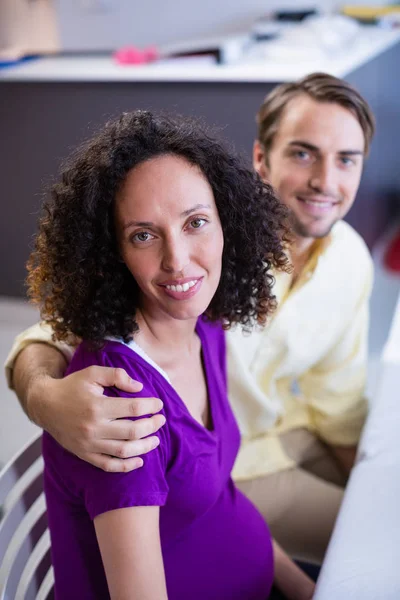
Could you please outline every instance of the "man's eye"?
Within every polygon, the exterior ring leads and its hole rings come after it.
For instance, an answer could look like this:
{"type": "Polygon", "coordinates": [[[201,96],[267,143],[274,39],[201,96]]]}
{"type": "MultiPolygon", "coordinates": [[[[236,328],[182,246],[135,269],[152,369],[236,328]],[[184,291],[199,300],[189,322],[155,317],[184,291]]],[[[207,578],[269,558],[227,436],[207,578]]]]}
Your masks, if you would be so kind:
{"type": "Polygon", "coordinates": [[[354,160],[352,158],[348,157],[341,157],[341,161],[343,165],[348,166],[354,164],[354,160]]]}
{"type": "Polygon", "coordinates": [[[301,159],[303,160],[308,159],[310,155],[309,154],[308,152],[301,150],[300,150],[295,153],[295,155],[296,157],[301,159]]]}
{"type": "Polygon", "coordinates": [[[153,237],[147,232],[139,232],[132,237],[132,240],[138,242],[144,242],[148,241],[153,237]]]}
{"type": "Polygon", "coordinates": [[[205,219],[198,218],[193,220],[190,223],[191,227],[195,229],[201,228],[204,224],[206,222],[205,219]]]}

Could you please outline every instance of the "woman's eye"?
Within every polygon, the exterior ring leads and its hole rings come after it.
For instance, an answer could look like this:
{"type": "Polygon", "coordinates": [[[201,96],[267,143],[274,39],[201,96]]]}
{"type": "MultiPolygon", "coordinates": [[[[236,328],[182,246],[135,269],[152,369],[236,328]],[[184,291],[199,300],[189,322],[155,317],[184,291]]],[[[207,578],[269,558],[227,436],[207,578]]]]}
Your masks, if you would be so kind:
{"type": "Polygon", "coordinates": [[[145,242],[150,240],[153,236],[147,232],[140,232],[136,234],[132,237],[133,242],[134,241],[141,242],[145,242]]]}
{"type": "Polygon", "coordinates": [[[193,220],[190,223],[191,227],[195,229],[201,228],[204,224],[206,222],[205,219],[198,218],[193,220]]]}

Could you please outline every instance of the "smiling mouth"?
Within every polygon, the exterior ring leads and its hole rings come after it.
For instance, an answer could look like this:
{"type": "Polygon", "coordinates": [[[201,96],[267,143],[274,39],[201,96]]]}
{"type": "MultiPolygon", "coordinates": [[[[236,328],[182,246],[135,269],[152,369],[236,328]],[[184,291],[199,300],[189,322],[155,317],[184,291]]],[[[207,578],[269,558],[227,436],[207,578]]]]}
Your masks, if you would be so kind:
{"type": "Polygon", "coordinates": [[[164,287],[169,290],[175,292],[186,292],[191,288],[195,286],[199,279],[195,279],[188,282],[182,283],[184,284],[170,285],[165,285],[164,287]]]}
{"type": "Polygon", "coordinates": [[[333,200],[319,200],[307,198],[302,198],[304,197],[297,196],[297,199],[301,202],[306,204],[310,206],[313,206],[319,208],[329,208],[337,205],[338,203],[337,201],[333,200]]]}

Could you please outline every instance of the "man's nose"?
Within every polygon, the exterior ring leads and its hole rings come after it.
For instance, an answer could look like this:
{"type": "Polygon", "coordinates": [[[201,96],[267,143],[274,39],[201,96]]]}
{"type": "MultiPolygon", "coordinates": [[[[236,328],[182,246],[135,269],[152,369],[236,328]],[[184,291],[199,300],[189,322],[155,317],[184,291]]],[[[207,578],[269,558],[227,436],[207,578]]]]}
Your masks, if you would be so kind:
{"type": "Polygon", "coordinates": [[[337,179],[335,166],[328,160],[322,161],[315,164],[312,171],[309,182],[310,187],[315,191],[325,196],[330,196],[337,197],[337,179]]]}
{"type": "Polygon", "coordinates": [[[183,274],[190,261],[190,257],[187,240],[181,238],[177,239],[172,239],[166,240],[163,246],[162,265],[163,270],[167,271],[167,272],[183,274]]]}

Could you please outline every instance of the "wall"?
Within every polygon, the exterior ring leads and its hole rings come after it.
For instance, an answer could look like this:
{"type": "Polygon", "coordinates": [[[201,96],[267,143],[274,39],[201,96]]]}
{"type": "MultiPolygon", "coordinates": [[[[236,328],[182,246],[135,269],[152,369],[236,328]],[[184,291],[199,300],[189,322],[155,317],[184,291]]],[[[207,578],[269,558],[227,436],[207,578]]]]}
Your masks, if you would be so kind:
{"type": "MultiPolygon", "coordinates": [[[[32,237],[37,227],[37,220],[43,192],[57,175],[61,161],[80,142],[111,115],[134,109],[165,110],[202,117],[206,122],[221,127],[223,136],[234,144],[238,150],[250,154],[255,132],[254,116],[266,93],[271,90],[274,84],[257,83],[135,82],[100,82],[94,83],[56,82],[3,82],[0,87],[2,106],[0,113],[0,170],[2,213],[0,228],[0,256],[8,258],[0,262],[0,296],[24,296],[25,264],[32,246],[32,237]]],[[[398,86],[393,74],[400,63],[400,42],[353,72],[346,78],[357,87],[370,103],[377,117],[377,135],[365,168],[357,201],[348,216],[348,220],[360,233],[371,247],[392,220],[392,210],[399,210],[400,180],[398,164],[398,141],[400,137],[400,121],[398,117],[398,86]]]]}
{"type": "Polygon", "coordinates": [[[0,55],[25,53],[46,52],[57,50],[59,46],[59,42],[55,6],[52,0],[0,0],[0,55]]]}

